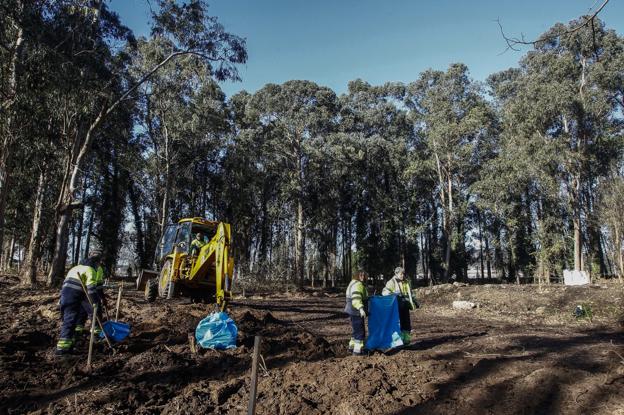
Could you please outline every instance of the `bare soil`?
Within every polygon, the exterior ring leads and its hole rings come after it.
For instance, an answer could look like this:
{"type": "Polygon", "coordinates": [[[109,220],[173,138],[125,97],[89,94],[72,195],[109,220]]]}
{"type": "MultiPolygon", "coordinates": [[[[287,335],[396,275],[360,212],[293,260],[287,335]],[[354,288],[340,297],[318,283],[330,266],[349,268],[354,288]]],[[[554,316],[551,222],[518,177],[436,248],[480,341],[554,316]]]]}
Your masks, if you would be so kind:
{"type": "Polygon", "coordinates": [[[246,413],[249,398],[251,357],[254,335],[263,335],[262,352],[265,367],[259,371],[257,414],[272,414],[624,414],[624,335],[622,318],[624,291],[617,283],[581,288],[493,285],[467,287],[447,285],[417,290],[422,307],[412,313],[414,343],[404,349],[361,357],[348,356],[349,324],[342,311],[344,299],[341,294],[318,291],[237,299],[230,313],[239,326],[239,348],[228,351],[202,350],[195,354],[190,351],[188,336],[212,308],[183,299],[146,304],[138,292],[127,289],[122,302],[122,320],[132,324],[132,336],[112,354],[103,343],[98,344],[92,371],[86,372],[86,340],[79,348],[79,355],[63,358],[55,357],[53,351],[59,330],[58,291],[46,289],[28,290],[18,286],[13,277],[0,277],[0,414],[159,414],[246,413]],[[578,303],[592,308],[592,318],[577,319],[571,314],[578,303]],[[480,306],[472,310],[454,310],[450,304],[457,299],[473,301],[480,306]]]}

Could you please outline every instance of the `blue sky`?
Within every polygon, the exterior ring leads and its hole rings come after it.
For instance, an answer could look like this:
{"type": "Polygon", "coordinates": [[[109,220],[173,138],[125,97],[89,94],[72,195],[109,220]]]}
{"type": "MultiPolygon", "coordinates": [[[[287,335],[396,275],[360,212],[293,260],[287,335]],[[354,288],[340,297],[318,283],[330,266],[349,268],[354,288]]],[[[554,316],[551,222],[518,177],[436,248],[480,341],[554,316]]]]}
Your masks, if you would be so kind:
{"type": "MultiPolygon", "coordinates": [[[[468,65],[474,79],[483,80],[490,74],[516,65],[523,53],[511,51],[501,54],[506,48],[495,19],[499,18],[508,34],[518,36],[522,33],[531,40],[557,22],[567,22],[587,12],[590,7],[600,5],[604,0],[523,0],[454,1],[448,0],[333,0],[211,0],[210,13],[217,16],[227,30],[247,39],[249,62],[239,69],[243,82],[220,84],[228,96],[243,89],[254,92],[267,83],[280,83],[293,79],[305,79],[330,87],[338,93],[344,93],[350,80],[361,78],[374,85],[390,81],[412,82],[426,68],[444,69],[452,62],[462,62],[468,65]]],[[[110,0],[109,5],[137,35],[146,35],[148,31],[149,8],[146,0],[110,0]]],[[[608,27],[624,35],[624,2],[611,0],[600,15],[608,27]]]]}

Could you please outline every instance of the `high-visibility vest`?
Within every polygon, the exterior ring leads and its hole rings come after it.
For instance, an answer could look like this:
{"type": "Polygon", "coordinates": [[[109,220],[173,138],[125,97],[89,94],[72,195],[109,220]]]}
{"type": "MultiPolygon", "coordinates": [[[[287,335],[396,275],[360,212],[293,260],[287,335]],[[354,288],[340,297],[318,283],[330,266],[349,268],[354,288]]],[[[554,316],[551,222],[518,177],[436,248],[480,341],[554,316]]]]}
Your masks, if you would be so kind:
{"type": "Polygon", "coordinates": [[[405,279],[402,281],[395,277],[392,277],[386,284],[382,291],[382,295],[386,296],[387,295],[396,294],[408,301],[411,309],[415,308],[410,294],[410,290],[409,282],[405,279]]]}
{"type": "Polygon", "coordinates": [[[362,308],[366,309],[368,294],[366,287],[361,281],[357,280],[352,280],[347,288],[346,293],[346,300],[345,311],[347,314],[356,316],[360,314],[359,310],[362,308]]]}
{"type": "Polygon", "coordinates": [[[63,285],[63,289],[65,287],[78,290],[83,291],[82,283],[84,284],[88,291],[95,290],[97,283],[97,274],[96,270],[92,267],[85,265],[77,265],[70,269],[65,279],[63,285]]]}

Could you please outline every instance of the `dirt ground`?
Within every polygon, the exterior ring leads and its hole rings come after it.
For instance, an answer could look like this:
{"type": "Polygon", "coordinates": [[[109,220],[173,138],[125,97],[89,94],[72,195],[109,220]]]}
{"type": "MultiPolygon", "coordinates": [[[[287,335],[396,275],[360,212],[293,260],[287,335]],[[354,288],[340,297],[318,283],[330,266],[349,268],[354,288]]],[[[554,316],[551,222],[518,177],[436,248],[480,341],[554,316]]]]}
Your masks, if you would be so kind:
{"type": "Polygon", "coordinates": [[[254,335],[263,335],[262,352],[265,367],[259,371],[257,414],[624,414],[624,353],[623,288],[615,283],[588,287],[488,285],[467,287],[447,285],[417,290],[422,307],[412,313],[414,344],[401,350],[360,357],[349,356],[346,349],[350,333],[341,295],[318,291],[280,296],[253,296],[234,302],[231,315],[239,326],[239,346],[236,350],[190,352],[188,337],[200,319],[207,315],[211,307],[182,299],[148,305],[136,291],[125,290],[121,320],[132,324],[132,336],[113,354],[99,343],[92,372],[85,372],[86,342],[80,347],[81,354],[66,358],[55,358],[53,351],[59,330],[58,291],[50,290],[29,291],[19,287],[12,277],[0,277],[0,414],[162,414],[245,413],[249,399],[251,355],[254,335]],[[577,319],[571,314],[578,303],[592,308],[592,318],[577,319]],[[479,307],[471,310],[454,310],[450,304],[457,299],[474,301],[479,307]]]}

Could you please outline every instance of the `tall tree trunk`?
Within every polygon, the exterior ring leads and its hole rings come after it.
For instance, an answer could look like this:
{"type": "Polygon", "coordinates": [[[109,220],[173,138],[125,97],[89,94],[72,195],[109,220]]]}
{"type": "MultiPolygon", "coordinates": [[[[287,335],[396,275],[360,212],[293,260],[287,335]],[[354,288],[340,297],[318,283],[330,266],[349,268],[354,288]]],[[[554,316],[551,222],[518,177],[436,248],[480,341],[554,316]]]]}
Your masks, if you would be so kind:
{"type": "MultiPolygon", "coordinates": [[[[5,137],[3,145],[3,151],[0,152],[0,251],[2,250],[4,238],[5,220],[5,213],[6,201],[8,194],[8,190],[10,187],[11,172],[9,162],[9,155],[10,151],[9,146],[12,143],[9,143],[8,137],[5,137]]],[[[2,264],[3,266],[7,264],[2,264]]]]}
{"type": "MultiPolygon", "coordinates": [[[[85,205],[84,204],[80,210],[80,212],[78,220],[77,239],[75,246],[74,256],[73,261],[74,266],[79,263],[80,259],[81,246],[84,222],[85,209],[85,205]]],[[[81,200],[84,201],[86,197],[87,180],[87,176],[85,175],[83,183],[83,190],[81,200]]]]}
{"type": "Polygon", "coordinates": [[[622,252],[622,241],[620,233],[620,229],[617,223],[614,226],[614,245],[616,252],[616,257],[619,268],[618,277],[620,283],[624,282],[624,252],[622,252]]]}
{"type": "Polygon", "coordinates": [[[7,258],[5,262],[6,264],[6,269],[9,270],[12,268],[13,264],[15,249],[16,244],[16,240],[15,229],[13,229],[9,246],[7,258]]]}
{"type": "Polygon", "coordinates": [[[169,140],[168,129],[163,117],[160,118],[163,119],[163,129],[165,141],[165,186],[163,194],[163,198],[161,208],[161,212],[160,235],[164,235],[165,228],[168,222],[169,214],[169,201],[171,190],[172,185],[171,170],[171,160],[170,155],[169,140]]]}
{"type": "Polygon", "coordinates": [[[437,274],[437,264],[434,264],[433,247],[437,247],[439,245],[432,243],[434,224],[434,220],[437,228],[437,214],[434,212],[432,216],[432,221],[427,228],[426,242],[427,248],[427,266],[429,285],[432,286],[436,283],[437,277],[440,274],[437,274]],[[434,273],[437,275],[434,277],[434,273]]]}
{"type": "Polygon", "coordinates": [[[421,267],[423,278],[427,279],[427,266],[426,264],[427,252],[425,240],[425,232],[421,231],[419,236],[420,252],[420,259],[421,267]]]}
{"type": "Polygon", "coordinates": [[[491,257],[489,243],[489,239],[486,232],[485,239],[486,260],[487,276],[488,280],[492,280],[491,265],[491,257]]]}
{"type": "Polygon", "coordinates": [[[71,254],[69,255],[71,267],[75,265],[73,259],[76,255],[77,235],[77,225],[74,218],[70,221],[70,230],[71,250],[71,254]]]}
{"type": "MultiPolygon", "coordinates": [[[[16,22],[16,35],[13,47],[7,74],[8,78],[8,88],[7,93],[8,99],[2,103],[0,112],[5,112],[9,114],[7,121],[7,132],[2,141],[2,148],[0,148],[0,250],[3,245],[4,235],[5,209],[8,194],[10,186],[11,168],[10,163],[14,141],[14,118],[11,114],[13,105],[17,97],[18,91],[21,61],[24,44],[24,35],[23,28],[16,22]]],[[[17,14],[21,15],[24,7],[23,2],[17,1],[17,14]]]]}
{"type": "Polygon", "coordinates": [[[574,245],[574,270],[578,271],[582,270],[582,244],[581,233],[580,212],[576,207],[573,218],[574,245]]]}
{"type": "Polygon", "coordinates": [[[94,219],[94,208],[92,205],[90,209],[89,223],[88,225],[86,238],[84,252],[84,257],[88,257],[89,255],[91,242],[91,238],[94,219]]]}
{"type": "Polygon", "coordinates": [[[22,273],[21,274],[21,283],[24,285],[28,285],[33,286],[36,282],[37,261],[39,260],[40,254],[41,219],[43,208],[43,204],[45,189],[47,182],[47,168],[44,166],[39,176],[34,208],[32,225],[31,228],[30,240],[22,273]]]}
{"type": "Polygon", "coordinates": [[[303,202],[303,190],[305,181],[304,174],[304,157],[301,139],[301,135],[297,134],[293,139],[296,161],[297,188],[295,238],[295,269],[296,277],[299,281],[300,288],[304,286],[305,248],[305,224],[303,202]]]}
{"type": "Polygon", "coordinates": [[[73,162],[69,166],[69,180],[62,186],[61,195],[57,209],[59,216],[56,229],[56,240],[53,258],[47,280],[47,285],[55,285],[61,281],[63,277],[67,254],[68,232],[68,227],[73,210],[81,205],[82,201],[76,201],[75,196],[78,189],[80,176],[97,127],[99,126],[105,116],[115,108],[118,102],[109,108],[105,104],[99,113],[89,127],[82,141],[80,138],[81,134],[78,132],[74,138],[70,158],[73,162]]]}
{"type": "Polygon", "coordinates": [[[58,220],[55,238],[56,241],[51,266],[47,278],[46,283],[50,286],[56,285],[61,279],[64,272],[67,254],[68,238],[68,224],[70,217],[67,213],[62,212],[58,220]]]}
{"type": "Polygon", "coordinates": [[[483,280],[484,278],[484,265],[483,244],[483,237],[482,226],[481,215],[479,211],[477,210],[478,229],[479,235],[479,248],[480,270],[480,279],[483,280]]]}
{"type": "Polygon", "coordinates": [[[260,253],[259,257],[263,264],[265,265],[269,243],[269,229],[268,200],[268,195],[270,182],[266,181],[263,187],[262,202],[261,212],[260,237],[260,246],[259,244],[260,253]]]}
{"type": "Polygon", "coordinates": [[[453,227],[452,223],[453,217],[453,210],[452,187],[452,182],[450,176],[448,178],[448,209],[445,215],[444,223],[445,229],[446,244],[445,257],[445,268],[444,281],[448,283],[450,276],[450,265],[451,255],[452,235],[453,227]]]}
{"type": "Polygon", "coordinates": [[[136,235],[135,250],[139,260],[139,264],[133,264],[136,266],[140,266],[140,268],[148,268],[148,264],[145,251],[143,226],[140,209],[138,195],[135,189],[134,182],[130,181],[128,188],[131,211],[133,216],[136,235]]]}
{"type": "Polygon", "coordinates": [[[449,281],[450,273],[451,240],[452,226],[451,219],[453,206],[452,199],[452,185],[450,172],[443,170],[439,155],[435,151],[434,153],[436,164],[436,169],[438,177],[438,182],[440,189],[440,198],[442,209],[442,227],[444,236],[445,248],[445,253],[444,260],[445,266],[443,280],[445,282],[449,281]]]}
{"type": "Polygon", "coordinates": [[[337,269],[337,239],[338,225],[336,221],[333,226],[332,235],[332,242],[329,255],[331,283],[332,288],[334,288],[335,284],[337,269]]]}
{"type": "Polygon", "coordinates": [[[341,221],[341,241],[340,239],[341,258],[342,262],[341,267],[341,273],[342,281],[346,281],[346,248],[345,250],[346,242],[346,219],[343,217],[341,221]]]}
{"type": "Polygon", "coordinates": [[[296,232],[295,239],[295,273],[301,287],[304,285],[304,265],[305,255],[304,251],[305,247],[304,243],[304,221],[303,204],[301,200],[297,200],[297,211],[295,231],[296,232]]]}

